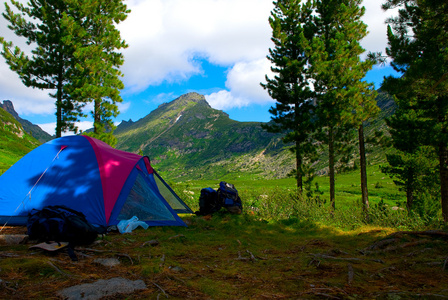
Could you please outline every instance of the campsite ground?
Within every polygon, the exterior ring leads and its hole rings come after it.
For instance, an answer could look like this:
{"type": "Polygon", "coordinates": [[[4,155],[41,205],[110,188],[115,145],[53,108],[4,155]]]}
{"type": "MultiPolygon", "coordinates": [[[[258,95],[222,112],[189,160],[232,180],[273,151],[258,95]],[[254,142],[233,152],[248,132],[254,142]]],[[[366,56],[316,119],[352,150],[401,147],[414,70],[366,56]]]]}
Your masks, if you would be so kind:
{"type": "MultiPolygon", "coordinates": [[[[273,222],[263,221],[249,214],[237,215],[219,213],[210,217],[184,217],[189,227],[161,227],[144,230],[140,228],[129,234],[112,233],[100,238],[92,245],[77,248],[78,262],[72,262],[66,252],[48,254],[37,250],[28,250],[31,243],[0,246],[0,299],[58,299],[58,291],[71,286],[119,277],[134,280],[143,280],[147,288],[130,294],[116,295],[105,299],[328,299],[385,299],[448,298],[447,235],[441,231],[399,232],[377,227],[364,227],[351,231],[343,231],[295,219],[273,222]],[[116,258],[121,264],[106,267],[98,263],[98,258],[116,258]]],[[[0,234],[24,233],[27,228],[19,227],[8,227],[0,234]]]]}

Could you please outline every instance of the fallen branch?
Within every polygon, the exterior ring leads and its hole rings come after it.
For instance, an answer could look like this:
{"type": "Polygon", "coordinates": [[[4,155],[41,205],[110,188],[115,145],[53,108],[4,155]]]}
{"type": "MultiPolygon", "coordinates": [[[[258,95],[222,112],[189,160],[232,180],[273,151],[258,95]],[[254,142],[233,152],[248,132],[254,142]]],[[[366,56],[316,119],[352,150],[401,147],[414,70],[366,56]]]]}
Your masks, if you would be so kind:
{"type": "Polygon", "coordinates": [[[165,255],[164,253],[160,259],[160,262],[159,267],[162,268],[165,262],[165,255]]]}
{"type": "Polygon", "coordinates": [[[350,286],[352,284],[354,277],[354,273],[353,266],[350,264],[348,264],[348,285],[350,286]]]}
{"type": "Polygon", "coordinates": [[[382,248],[398,241],[400,240],[396,238],[390,238],[388,239],[384,239],[377,242],[373,244],[368,247],[365,248],[365,250],[375,250],[381,248],[382,248]]]}
{"type": "Polygon", "coordinates": [[[154,282],[151,283],[156,286],[161,292],[162,290],[162,293],[166,296],[164,297],[169,298],[164,289],[159,286],[159,285],[154,282]]]}
{"type": "Polygon", "coordinates": [[[1,286],[10,291],[15,293],[16,291],[17,293],[17,290],[13,288],[7,286],[7,282],[3,281],[0,281],[0,286],[1,286]]]}
{"type": "Polygon", "coordinates": [[[315,254],[311,253],[309,254],[315,257],[326,259],[338,260],[343,261],[357,262],[364,261],[371,261],[379,263],[383,263],[385,262],[379,259],[370,259],[354,258],[336,257],[323,254],[315,254]]]}
{"type": "Polygon", "coordinates": [[[100,250],[91,248],[77,247],[74,249],[77,251],[87,251],[101,253],[106,253],[117,252],[114,250],[100,250]]]}
{"type": "Polygon", "coordinates": [[[128,254],[122,253],[117,253],[114,255],[121,257],[125,257],[129,259],[132,265],[134,264],[132,259],[128,254]]]}
{"type": "Polygon", "coordinates": [[[431,248],[424,248],[424,249],[412,252],[407,254],[406,256],[411,257],[416,255],[419,254],[423,253],[427,251],[431,251],[433,249],[431,248]]]}
{"type": "Polygon", "coordinates": [[[61,270],[55,265],[50,261],[47,261],[47,263],[59,273],[65,276],[67,276],[71,277],[71,275],[65,272],[64,272],[61,270]]]}
{"type": "Polygon", "coordinates": [[[421,240],[405,243],[395,246],[391,246],[384,249],[376,250],[360,250],[361,253],[365,255],[369,254],[373,254],[389,252],[398,250],[403,249],[409,247],[413,247],[422,244],[428,243],[428,240],[427,239],[421,240]]]}
{"type": "Polygon", "coordinates": [[[240,260],[249,260],[249,258],[245,257],[243,257],[242,258],[241,253],[242,252],[238,251],[238,257],[235,259],[240,260]]]}
{"type": "Polygon", "coordinates": [[[20,255],[13,253],[5,253],[1,252],[0,255],[0,257],[6,257],[8,258],[13,257],[17,257],[20,255]]]}
{"type": "Polygon", "coordinates": [[[442,298],[448,298],[448,296],[446,295],[436,294],[426,293],[422,293],[414,294],[407,292],[392,292],[394,293],[389,293],[389,295],[395,295],[402,296],[406,298],[417,298],[415,297],[421,298],[428,299],[442,298]]]}
{"type": "Polygon", "coordinates": [[[248,250],[245,251],[249,254],[250,254],[250,258],[253,262],[257,261],[257,260],[253,254],[248,250]]]}
{"type": "Polygon", "coordinates": [[[177,234],[179,235],[172,236],[167,239],[170,240],[181,238],[186,238],[185,235],[181,234],[177,234]]]}
{"type": "Polygon", "coordinates": [[[319,298],[326,297],[324,298],[337,299],[343,299],[340,297],[331,295],[327,293],[324,293],[324,291],[328,291],[334,293],[342,293],[346,295],[348,295],[343,289],[337,288],[313,288],[309,290],[304,292],[303,294],[312,294],[318,296],[319,298]]]}
{"type": "Polygon", "coordinates": [[[317,242],[319,242],[319,240],[315,239],[310,241],[309,241],[304,245],[301,247],[300,248],[301,252],[305,252],[304,251],[306,247],[307,246],[312,243],[317,242]]]}
{"type": "Polygon", "coordinates": [[[448,261],[448,258],[446,258],[443,265],[443,270],[445,271],[446,270],[446,266],[448,261]]]}

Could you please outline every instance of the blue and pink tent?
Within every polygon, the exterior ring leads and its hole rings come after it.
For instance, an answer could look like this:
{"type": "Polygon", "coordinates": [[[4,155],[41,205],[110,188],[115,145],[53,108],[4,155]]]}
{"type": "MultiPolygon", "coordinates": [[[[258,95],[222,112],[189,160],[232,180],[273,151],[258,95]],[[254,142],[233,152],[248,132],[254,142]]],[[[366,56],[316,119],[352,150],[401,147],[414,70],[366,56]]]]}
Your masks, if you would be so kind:
{"type": "Polygon", "coordinates": [[[134,216],[152,226],[185,226],[184,222],[179,218],[178,213],[192,213],[191,209],[184,203],[153,169],[147,157],[115,149],[103,142],[87,136],[68,136],[53,140],[42,145],[30,152],[4,173],[0,178],[0,224],[17,225],[26,225],[28,214],[32,209],[40,209],[48,205],[63,205],[83,213],[89,222],[96,225],[106,226],[117,225],[120,220],[128,220],[134,216]]]}

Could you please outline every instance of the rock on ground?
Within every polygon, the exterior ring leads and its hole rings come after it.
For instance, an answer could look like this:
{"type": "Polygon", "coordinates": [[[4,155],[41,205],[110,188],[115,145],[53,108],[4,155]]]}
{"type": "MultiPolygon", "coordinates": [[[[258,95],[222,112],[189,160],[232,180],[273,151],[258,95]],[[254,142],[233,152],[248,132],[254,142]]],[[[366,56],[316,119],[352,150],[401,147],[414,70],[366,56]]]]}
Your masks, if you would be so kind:
{"type": "Polygon", "coordinates": [[[23,244],[27,242],[28,240],[28,235],[20,234],[15,234],[9,235],[11,234],[8,234],[4,235],[0,235],[0,245],[12,245],[23,244]]]}
{"type": "Polygon", "coordinates": [[[143,280],[137,280],[133,281],[125,278],[118,277],[107,280],[99,280],[93,283],[74,286],[64,289],[58,292],[58,295],[64,299],[71,300],[76,300],[80,299],[85,300],[93,300],[100,299],[107,296],[113,296],[119,294],[129,294],[135,291],[139,290],[146,289],[146,285],[143,280]]]}

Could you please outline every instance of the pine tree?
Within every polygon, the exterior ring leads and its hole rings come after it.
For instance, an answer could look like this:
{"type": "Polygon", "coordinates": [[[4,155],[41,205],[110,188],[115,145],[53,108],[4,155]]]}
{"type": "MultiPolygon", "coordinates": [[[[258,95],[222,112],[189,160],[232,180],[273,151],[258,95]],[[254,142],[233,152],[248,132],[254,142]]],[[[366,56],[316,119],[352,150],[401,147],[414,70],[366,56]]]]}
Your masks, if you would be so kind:
{"type": "Polygon", "coordinates": [[[75,50],[64,42],[67,37],[68,33],[62,24],[64,19],[77,8],[62,0],[29,0],[28,5],[24,5],[18,1],[11,0],[11,4],[20,12],[16,14],[9,5],[5,2],[5,12],[1,15],[10,23],[8,27],[18,36],[25,38],[28,44],[35,46],[31,53],[31,57],[18,47],[14,47],[13,43],[7,41],[1,36],[0,41],[3,45],[1,53],[12,70],[16,72],[26,86],[41,89],[47,89],[55,91],[49,95],[56,99],[56,137],[60,137],[62,132],[69,130],[74,131],[78,130],[74,124],[83,115],[82,110],[84,103],[74,101],[64,88],[67,82],[71,80],[74,70],[74,64],[73,55],[75,50]]]}
{"type": "Polygon", "coordinates": [[[115,127],[113,120],[119,113],[117,103],[123,102],[119,91],[125,87],[120,78],[122,74],[118,68],[122,65],[124,61],[122,53],[116,51],[128,47],[122,39],[116,25],[125,20],[129,11],[121,0],[70,0],[74,3],[79,2],[78,14],[67,17],[65,24],[72,38],[68,43],[75,49],[74,55],[77,61],[76,69],[78,80],[70,83],[68,87],[72,95],[81,101],[93,102],[92,114],[94,121],[94,131],[90,135],[103,141],[113,146],[117,143],[113,133],[115,127]]]}
{"type": "Polygon", "coordinates": [[[335,209],[335,167],[338,142],[346,136],[350,127],[355,126],[358,130],[361,164],[361,177],[364,208],[368,209],[367,183],[363,127],[363,122],[375,115],[378,109],[374,100],[376,95],[372,84],[362,81],[366,73],[372,66],[373,62],[369,60],[364,62],[360,61],[360,55],[365,51],[360,45],[361,39],[367,35],[367,26],[360,20],[364,13],[364,8],[360,6],[362,0],[316,0],[316,6],[315,23],[318,29],[317,36],[309,43],[308,52],[311,56],[311,67],[315,81],[314,85],[317,96],[317,114],[320,124],[325,133],[323,140],[328,146],[329,156],[330,198],[331,206],[335,209]]]}
{"type": "Polygon", "coordinates": [[[391,66],[403,75],[399,78],[387,77],[383,85],[385,90],[395,95],[401,104],[401,109],[406,109],[410,107],[417,112],[418,116],[424,119],[425,126],[422,128],[424,139],[421,146],[428,145],[433,147],[438,156],[442,212],[444,220],[448,222],[448,3],[444,1],[430,0],[425,1],[405,0],[388,0],[383,5],[384,9],[400,8],[398,16],[388,20],[388,46],[386,50],[387,55],[392,59],[391,66]],[[412,105],[405,105],[408,101],[413,101],[412,105]]]}
{"type": "Polygon", "coordinates": [[[266,77],[266,83],[261,85],[266,89],[271,97],[278,102],[270,110],[272,122],[263,127],[271,132],[285,132],[284,143],[293,143],[294,145],[291,149],[296,155],[296,171],[297,187],[301,193],[303,186],[303,177],[307,172],[306,163],[315,151],[311,143],[311,135],[314,130],[313,113],[314,109],[313,102],[313,92],[310,86],[308,67],[309,62],[303,44],[306,40],[311,39],[314,34],[312,20],[312,0],[304,2],[291,0],[279,0],[274,2],[275,8],[271,13],[270,22],[272,30],[272,40],[275,47],[269,50],[270,55],[268,57],[272,64],[271,70],[275,73],[274,79],[266,77]]]}
{"type": "Polygon", "coordinates": [[[121,0],[33,0],[26,6],[14,0],[10,1],[20,13],[14,13],[10,6],[5,3],[6,11],[3,15],[10,23],[10,27],[17,35],[27,39],[27,43],[36,45],[31,57],[10,42],[0,37],[3,48],[2,54],[13,71],[17,72],[25,85],[33,88],[57,90],[49,96],[56,98],[56,137],[60,137],[63,131],[78,131],[75,122],[86,116],[83,109],[87,103],[93,102],[94,131],[92,135],[114,145],[117,141],[112,134],[114,127],[112,119],[118,115],[117,103],[122,101],[118,91],[124,87],[119,77],[123,74],[117,69],[123,62],[123,55],[115,50],[127,47],[115,26],[126,18],[129,12],[121,0]]]}
{"type": "Polygon", "coordinates": [[[425,146],[427,138],[425,134],[427,131],[427,123],[424,117],[419,115],[421,111],[414,109],[415,101],[400,101],[400,99],[395,99],[398,106],[397,111],[390,118],[386,120],[388,125],[392,143],[392,148],[386,156],[387,157],[388,165],[382,167],[382,171],[392,177],[395,183],[401,190],[405,191],[407,200],[406,204],[408,211],[413,210],[420,196],[433,189],[434,184],[438,181],[434,176],[437,167],[435,163],[437,157],[433,149],[428,146],[425,146]]]}

